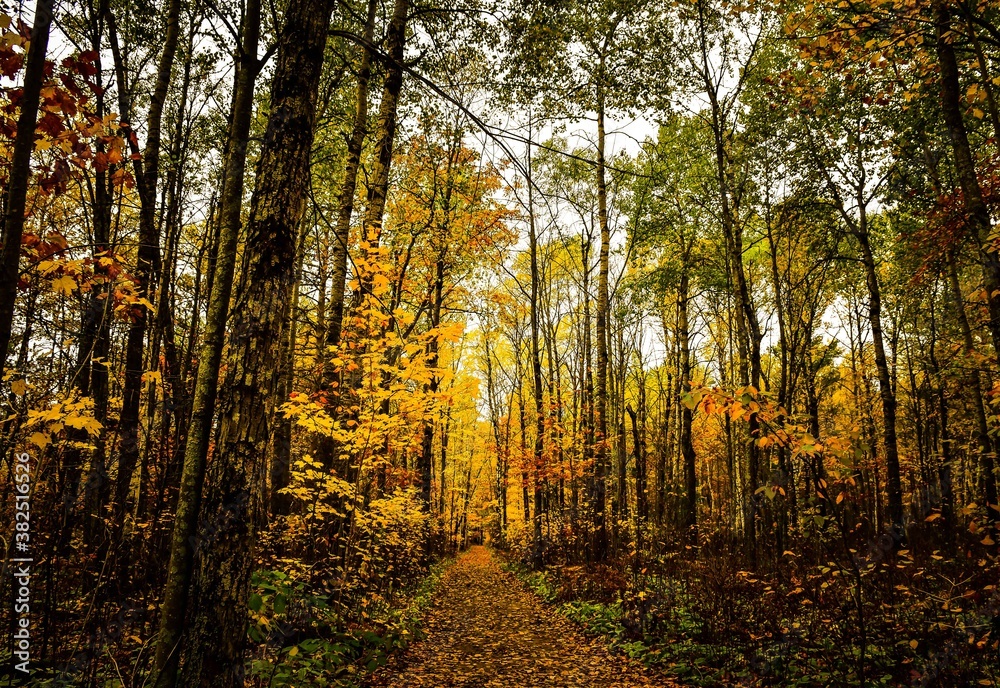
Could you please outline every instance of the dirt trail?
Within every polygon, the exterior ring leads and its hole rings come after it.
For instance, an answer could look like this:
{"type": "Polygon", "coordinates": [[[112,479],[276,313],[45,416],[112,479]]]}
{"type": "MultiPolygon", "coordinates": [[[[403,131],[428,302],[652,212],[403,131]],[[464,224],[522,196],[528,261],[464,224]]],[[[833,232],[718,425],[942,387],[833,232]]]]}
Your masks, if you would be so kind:
{"type": "Polygon", "coordinates": [[[372,685],[393,688],[624,688],[674,685],[648,676],[639,666],[624,658],[611,655],[598,640],[588,639],[570,622],[547,608],[511,575],[503,571],[485,547],[471,547],[444,575],[433,606],[426,620],[427,637],[414,645],[401,657],[397,666],[383,670],[372,685]]]}

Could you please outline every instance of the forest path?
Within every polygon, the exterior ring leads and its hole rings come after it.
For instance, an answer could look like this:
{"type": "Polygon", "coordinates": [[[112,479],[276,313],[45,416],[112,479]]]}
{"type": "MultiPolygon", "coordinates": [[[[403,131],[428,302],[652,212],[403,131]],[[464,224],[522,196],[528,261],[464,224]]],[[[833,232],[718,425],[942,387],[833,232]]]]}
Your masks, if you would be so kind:
{"type": "Polygon", "coordinates": [[[372,685],[400,688],[623,688],[674,685],[646,676],[641,668],[625,658],[611,655],[598,640],[588,639],[569,621],[546,607],[511,575],[503,571],[485,547],[475,546],[461,556],[443,576],[434,604],[425,621],[426,638],[412,646],[400,659],[399,665],[382,671],[372,685]]]}

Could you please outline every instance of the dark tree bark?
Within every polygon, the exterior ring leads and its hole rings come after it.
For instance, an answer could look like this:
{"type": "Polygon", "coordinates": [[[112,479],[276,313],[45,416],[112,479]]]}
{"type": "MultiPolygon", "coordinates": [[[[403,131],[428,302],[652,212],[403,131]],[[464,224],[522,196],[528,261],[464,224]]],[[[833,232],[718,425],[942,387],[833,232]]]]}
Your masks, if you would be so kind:
{"type": "Polygon", "coordinates": [[[978,178],[963,116],[962,97],[958,63],[953,43],[957,34],[951,25],[952,19],[948,5],[941,0],[933,2],[936,36],[935,47],[940,69],[940,88],[942,113],[951,143],[956,173],[963,194],[970,232],[980,246],[980,255],[990,314],[989,327],[996,357],[1000,362],[1000,256],[989,240],[991,229],[991,219],[978,178]]]}
{"type": "MultiPolygon", "coordinates": [[[[332,290],[326,340],[327,346],[334,346],[340,343],[342,333],[351,220],[353,214],[360,161],[368,126],[369,87],[372,67],[372,53],[368,46],[360,46],[361,62],[358,70],[355,118],[351,135],[348,141],[345,174],[339,200],[339,208],[335,231],[335,241],[332,271],[332,290]]],[[[373,40],[377,5],[376,0],[369,0],[363,38],[369,46],[373,40]]]]}
{"type": "MultiPolygon", "coordinates": [[[[245,643],[246,603],[256,534],[263,512],[264,465],[276,382],[275,360],[294,271],[296,234],[302,216],[315,119],[316,99],[331,8],[327,1],[292,2],[286,13],[271,95],[271,113],[262,146],[233,323],[231,353],[223,394],[217,449],[202,514],[206,526],[199,537],[193,536],[204,469],[230,287],[234,270],[248,126],[252,107],[253,80],[257,72],[256,47],[259,31],[259,4],[249,9],[237,97],[234,101],[233,136],[227,168],[217,272],[214,280],[182,484],[184,518],[179,511],[172,547],[171,580],[175,581],[172,612],[181,622],[187,597],[185,580],[196,567],[193,595],[196,611],[188,639],[183,685],[243,685],[242,656],[245,643]]],[[[176,663],[176,650],[161,631],[157,665],[176,663]]],[[[168,605],[164,603],[160,627],[169,626],[168,605]]],[[[159,675],[159,685],[173,685],[172,677],[159,675]]]]}
{"type": "MultiPolygon", "coordinates": [[[[104,283],[94,286],[89,294],[82,319],[78,361],[74,379],[79,395],[93,397],[95,419],[103,426],[91,456],[90,471],[84,486],[84,541],[89,546],[93,546],[104,525],[96,499],[101,484],[106,481],[105,460],[106,421],[108,401],[107,362],[111,313],[109,306],[108,285],[104,283]]],[[[110,248],[113,187],[108,171],[96,171],[92,186],[88,184],[92,203],[93,243],[92,254],[95,259],[95,271],[100,271],[100,260],[110,248]]],[[[91,47],[98,56],[97,61],[98,72],[95,76],[98,86],[103,86],[100,53],[106,7],[102,4],[90,19],[91,47]]],[[[96,113],[102,118],[105,114],[105,92],[102,88],[97,95],[96,113]]],[[[82,451],[70,446],[69,453],[77,453],[76,461],[82,460],[82,451]]],[[[72,528],[68,522],[63,537],[68,537],[72,528]]],[[[84,441],[89,439],[80,434],[77,439],[84,441]]]]}
{"type": "Polygon", "coordinates": [[[497,463],[495,475],[495,489],[497,497],[497,507],[501,542],[505,544],[507,521],[507,472],[506,463],[507,447],[501,435],[500,418],[500,411],[493,371],[493,355],[490,345],[490,336],[483,338],[486,379],[487,402],[496,450],[497,463]]]}
{"type": "MultiPolygon", "coordinates": [[[[724,104],[720,99],[719,84],[713,82],[709,54],[709,20],[705,3],[698,1],[698,23],[701,78],[709,101],[717,182],[719,193],[721,222],[727,250],[728,267],[735,291],[737,306],[737,347],[739,352],[741,381],[744,386],[760,390],[762,375],[760,347],[762,335],[744,264],[743,228],[738,221],[734,207],[734,196],[730,178],[729,154],[727,148],[730,126],[724,104]]],[[[759,431],[759,420],[756,413],[751,413],[748,425],[747,465],[748,481],[744,515],[744,530],[748,560],[755,566],[757,554],[756,533],[757,497],[756,493],[759,477],[760,450],[755,441],[759,431]]]]}
{"type": "MultiPolygon", "coordinates": [[[[418,472],[420,476],[421,498],[428,511],[431,507],[431,489],[433,478],[433,443],[435,420],[427,417],[422,424],[421,449],[418,462],[418,472]]],[[[444,293],[444,268],[443,257],[439,255],[435,267],[429,323],[429,327],[433,329],[440,326],[444,293]]],[[[437,337],[432,337],[427,344],[427,364],[432,370],[438,367],[439,346],[437,337]]],[[[433,373],[425,390],[432,397],[439,391],[439,376],[433,373]]],[[[442,471],[441,496],[439,513],[443,514],[444,498],[444,476],[442,471]]]]}
{"type": "MultiPolygon", "coordinates": [[[[378,248],[382,230],[383,219],[388,190],[397,122],[399,100],[403,84],[403,61],[405,49],[407,22],[410,0],[396,0],[387,33],[386,50],[389,60],[386,66],[386,74],[378,116],[376,148],[376,158],[368,190],[366,211],[363,219],[362,230],[374,250],[378,248]]],[[[359,288],[352,303],[354,307],[360,306],[371,293],[371,275],[359,275],[359,288]]]]}
{"type": "Polygon", "coordinates": [[[638,411],[633,410],[630,404],[625,409],[631,420],[632,432],[635,488],[636,492],[636,517],[640,535],[642,527],[648,518],[647,475],[646,468],[645,413],[645,395],[644,382],[640,376],[638,411]]]}
{"type": "MultiPolygon", "coordinates": [[[[409,8],[409,0],[396,0],[387,32],[386,49],[388,58],[378,118],[376,142],[376,160],[370,176],[367,197],[367,204],[361,228],[373,254],[379,248],[393,154],[399,101],[403,85],[403,59],[405,50],[407,19],[409,8]]],[[[367,270],[357,276],[359,286],[353,295],[350,307],[351,314],[357,312],[372,295],[373,275],[367,270]]],[[[332,467],[336,449],[335,443],[331,437],[320,437],[317,449],[317,457],[324,466],[332,467]]],[[[342,191],[340,219],[349,223],[349,211],[343,204],[347,190],[346,186],[342,191]]],[[[339,331],[327,330],[327,341],[331,341],[334,334],[338,343],[342,334],[342,325],[337,325],[339,331]]],[[[333,383],[332,371],[327,371],[327,384],[333,383]]],[[[335,283],[334,292],[344,289],[341,284],[335,283]]],[[[364,132],[357,129],[357,119],[354,134],[363,136],[364,132]]],[[[351,386],[355,387],[361,381],[355,377],[351,386]]],[[[431,504],[428,496],[427,507],[431,504]]]]}
{"type": "Polygon", "coordinates": [[[30,179],[30,159],[34,149],[35,133],[41,90],[44,79],[45,57],[53,15],[54,0],[37,0],[29,47],[25,60],[24,83],[10,165],[7,188],[4,193],[3,204],[6,210],[3,222],[2,270],[0,270],[0,354],[3,358],[2,369],[6,372],[6,360],[10,343],[19,275],[19,264],[26,209],[27,192],[30,179]]]}
{"type": "MultiPolygon", "coordinates": [[[[601,239],[599,255],[598,288],[596,309],[595,336],[597,340],[597,362],[594,414],[596,426],[594,430],[594,488],[592,496],[594,513],[594,529],[593,558],[601,562],[608,556],[608,537],[606,513],[606,478],[608,471],[608,366],[609,270],[610,234],[608,219],[605,149],[606,138],[605,123],[605,96],[603,83],[599,83],[596,102],[598,131],[597,154],[597,175],[598,219],[601,239]]],[[[604,79],[604,71],[601,67],[598,79],[604,79]]]]}
{"type": "MultiPolygon", "coordinates": [[[[161,443],[168,437],[172,417],[175,430],[175,448],[160,471],[159,500],[171,504],[175,501],[183,460],[182,448],[189,418],[188,390],[184,379],[175,329],[173,306],[174,284],[182,228],[181,205],[184,187],[188,145],[185,112],[192,80],[193,50],[196,26],[192,25],[188,31],[179,99],[169,155],[169,168],[165,185],[167,200],[163,223],[167,233],[165,254],[157,287],[158,297],[156,305],[155,320],[150,338],[150,361],[157,365],[161,343],[165,363],[164,390],[169,396],[161,407],[161,443]]],[[[152,428],[158,403],[154,389],[148,393],[147,405],[149,424],[152,428]]],[[[151,441],[144,452],[141,490],[147,490],[148,457],[154,447],[151,441]]],[[[143,496],[140,491],[139,508],[145,508],[143,496]]]]}
{"type": "MultiPolygon", "coordinates": [[[[299,234],[294,280],[288,318],[284,325],[278,389],[278,403],[286,402],[293,390],[296,346],[298,334],[298,318],[300,289],[305,251],[306,226],[304,223],[299,234]]],[[[290,511],[292,501],[289,495],[280,492],[291,483],[291,472],[292,419],[280,415],[275,421],[272,458],[269,469],[270,505],[271,516],[287,515],[290,511]]]]}
{"type": "MultiPolygon", "coordinates": [[[[281,328],[287,316],[294,273],[297,233],[301,222],[309,181],[310,158],[316,120],[317,97],[332,7],[328,0],[292,0],[286,12],[271,90],[271,112],[262,146],[246,234],[246,246],[229,328],[230,343],[226,377],[219,398],[220,414],[215,455],[208,472],[208,485],[201,511],[202,535],[196,539],[198,549],[192,598],[196,614],[191,626],[182,678],[185,686],[233,688],[242,685],[249,588],[258,530],[265,517],[266,460],[278,377],[274,362],[280,358],[281,328]]],[[[215,282],[225,281],[221,271],[215,282]]]]}
{"type": "Polygon", "coordinates": [[[942,378],[940,366],[937,355],[936,299],[931,301],[929,312],[930,338],[928,349],[928,360],[930,364],[931,384],[937,383],[937,389],[933,392],[936,401],[939,433],[938,442],[941,459],[937,476],[940,489],[941,511],[945,528],[951,530],[955,529],[954,514],[954,498],[952,474],[953,452],[951,435],[949,425],[949,410],[946,393],[946,384],[942,378]]]}
{"type": "MultiPolygon", "coordinates": [[[[534,510],[532,559],[535,569],[541,569],[543,562],[542,519],[542,492],[538,474],[542,467],[544,443],[543,387],[541,367],[539,321],[540,279],[538,257],[538,241],[533,202],[534,202],[532,179],[528,178],[528,209],[530,280],[530,358],[532,377],[532,386],[535,416],[535,435],[533,449],[534,468],[533,475],[533,490],[534,510]]],[[[527,165],[528,175],[532,172],[530,146],[529,148],[527,165]]]]}
{"type": "MultiPolygon", "coordinates": [[[[179,39],[181,0],[169,0],[166,10],[166,31],[157,69],[157,73],[147,115],[146,145],[142,154],[136,180],[140,201],[138,250],[134,274],[136,297],[146,299],[150,298],[155,277],[159,269],[159,227],[156,216],[162,117],[179,39]]],[[[139,457],[140,411],[145,336],[149,319],[149,308],[137,304],[130,322],[125,349],[123,399],[119,425],[121,437],[114,498],[112,539],[117,541],[123,528],[126,508],[133,475],[139,457]]]]}
{"type": "MultiPolygon", "coordinates": [[[[697,506],[698,502],[696,464],[696,458],[692,434],[693,410],[682,404],[680,410],[680,429],[679,438],[683,467],[685,490],[685,505],[682,524],[687,530],[686,536],[693,542],[697,543],[697,506]]],[[[689,276],[685,266],[681,275],[677,298],[678,316],[677,338],[680,356],[680,367],[679,374],[682,393],[690,390],[691,372],[688,313],[689,295],[689,276]]]]}
{"type": "Polygon", "coordinates": [[[671,420],[673,415],[674,383],[672,376],[668,373],[666,388],[664,389],[660,381],[659,398],[663,400],[664,409],[660,426],[660,438],[657,463],[657,470],[655,490],[656,494],[656,506],[655,521],[657,526],[662,526],[666,515],[667,481],[667,475],[670,457],[672,453],[671,438],[671,420]]]}
{"type": "MultiPolygon", "coordinates": [[[[980,468],[984,482],[984,497],[986,505],[994,505],[998,503],[996,479],[994,472],[995,458],[994,444],[990,437],[980,371],[974,367],[966,374],[973,400],[976,417],[977,440],[980,448],[980,468]]],[[[966,356],[974,354],[976,349],[971,327],[965,309],[965,304],[959,280],[954,254],[950,252],[948,256],[948,281],[950,293],[962,333],[966,356]]]]}
{"type": "MultiPolygon", "coordinates": [[[[216,274],[211,291],[194,392],[191,402],[191,416],[185,443],[166,585],[161,607],[152,684],[157,688],[172,688],[176,683],[181,644],[195,559],[202,544],[195,536],[200,508],[228,312],[237,255],[237,246],[241,225],[242,195],[250,127],[253,113],[254,86],[259,67],[257,53],[260,33],[261,7],[259,0],[250,0],[247,4],[225,166],[223,195],[221,201],[219,244],[217,254],[216,274]]],[[[283,113],[281,100],[273,97],[274,113],[283,113]]],[[[272,133],[271,144],[277,138],[272,133]]]]}
{"type": "Polygon", "coordinates": [[[875,258],[870,245],[866,214],[862,205],[860,218],[855,227],[854,234],[859,243],[869,298],[869,319],[883,413],[883,436],[887,473],[888,516],[894,530],[900,539],[904,534],[904,520],[897,437],[897,401],[892,382],[885,346],[881,318],[882,302],[875,258]]]}

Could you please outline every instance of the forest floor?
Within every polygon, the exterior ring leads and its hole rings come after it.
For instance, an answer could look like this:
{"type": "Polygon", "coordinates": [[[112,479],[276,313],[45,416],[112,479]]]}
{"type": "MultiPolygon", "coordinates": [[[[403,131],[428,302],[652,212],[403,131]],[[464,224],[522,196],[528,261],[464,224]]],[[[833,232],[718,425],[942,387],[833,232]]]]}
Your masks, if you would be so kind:
{"type": "Polygon", "coordinates": [[[547,607],[510,574],[503,571],[485,547],[475,545],[445,573],[424,625],[427,636],[374,678],[372,686],[399,688],[627,688],[643,686],[675,686],[665,680],[652,677],[638,665],[626,658],[610,654],[599,640],[587,638],[574,624],[547,607]]]}

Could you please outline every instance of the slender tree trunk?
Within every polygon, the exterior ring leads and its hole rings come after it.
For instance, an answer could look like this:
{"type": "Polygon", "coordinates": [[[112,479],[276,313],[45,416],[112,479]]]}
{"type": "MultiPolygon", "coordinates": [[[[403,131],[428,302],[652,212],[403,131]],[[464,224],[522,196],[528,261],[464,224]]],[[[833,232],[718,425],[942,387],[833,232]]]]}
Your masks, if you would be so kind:
{"type": "MultiPolygon", "coordinates": [[[[141,168],[136,180],[140,199],[139,226],[139,244],[134,275],[136,296],[141,299],[151,299],[153,283],[159,269],[159,227],[156,220],[157,186],[159,177],[161,129],[163,110],[170,83],[174,60],[179,40],[181,0],[169,0],[166,12],[166,31],[157,69],[157,74],[147,116],[146,145],[142,155],[141,168]]],[[[139,458],[140,412],[145,337],[149,318],[149,308],[140,304],[134,308],[128,331],[125,353],[123,399],[119,425],[121,437],[118,468],[115,487],[113,517],[113,541],[118,542],[124,524],[125,512],[134,471],[139,458]]]]}
{"type": "MultiPolygon", "coordinates": [[[[104,524],[96,498],[101,483],[107,480],[105,472],[105,452],[107,404],[107,357],[111,311],[109,307],[108,287],[105,283],[94,285],[90,292],[85,310],[79,347],[82,357],[79,361],[77,387],[81,396],[91,396],[94,400],[95,419],[103,426],[91,456],[91,465],[84,491],[84,542],[90,548],[104,524]]],[[[110,248],[113,186],[108,171],[96,171],[92,192],[93,214],[93,254],[96,273],[101,270],[101,259],[110,248]]],[[[97,85],[103,88],[103,76],[100,57],[104,15],[106,7],[102,4],[91,19],[91,47],[97,55],[97,73],[95,77],[97,85]]],[[[105,117],[105,91],[98,90],[96,111],[99,117],[105,117]]],[[[105,148],[99,144],[99,152],[105,148]]]]}
{"type": "MultiPolygon", "coordinates": [[[[769,206],[768,205],[767,220],[767,235],[770,257],[770,265],[775,308],[778,324],[779,339],[778,346],[780,357],[779,379],[777,401],[780,408],[788,410],[790,405],[789,400],[790,377],[789,373],[790,359],[794,352],[790,351],[789,335],[785,312],[784,293],[778,263],[778,247],[774,234],[769,206]]],[[[781,551],[785,551],[784,539],[787,535],[789,520],[786,505],[794,500],[795,484],[788,448],[780,444],[777,448],[781,485],[785,488],[788,502],[782,501],[779,524],[779,536],[781,540],[777,549],[781,551]]]]}
{"type": "Polygon", "coordinates": [[[629,404],[625,409],[630,418],[632,427],[633,457],[635,466],[636,516],[637,531],[640,538],[643,526],[648,518],[648,502],[646,490],[646,462],[645,429],[645,392],[643,386],[644,382],[640,376],[639,400],[637,413],[629,404]]]}
{"type": "MultiPolygon", "coordinates": [[[[342,331],[351,222],[353,213],[361,155],[367,133],[369,89],[372,65],[372,52],[367,46],[361,46],[361,60],[357,77],[357,90],[354,125],[348,144],[344,179],[339,200],[339,208],[335,232],[335,241],[332,271],[332,290],[327,333],[327,344],[333,346],[340,344],[342,331]]],[[[363,38],[369,46],[373,41],[377,6],[377,0],[369,0],[363,38]]]]}
{"type": "Polygon", "coordinates": [[[563,460],[562,443],[562,404],[560,363],[554,355],[554,351],[556,336],[554,324],[548,318],[543,334],[547,365],[547,385],[549,406],[547,416],[550,426],[548,435],[552,448],[551,462],[560,469],[560,476],[557,485],[557,499],[561,516],[565,507],[565,477],[561,470],[563,460]]]}
{"type": "MultiPolygon", "coordinates": [[[[440,471],[439,494],[439,514],[444,514],[447,488],[446,473],[448,459],[451,419],[451,410],[450,406],[445,409],[441,423],[440,442],[440,471]]],[[[455,484],[452,489],[457,491],[457,469],[453,469],[453,476],[455,484]]]]}
{"type": "Polygon", "coordinates": [[[936,398],[938,415],[940,457],[940,465],[938,469],[938,478],[941,494],[941,511],[945,527],[949,530],[954,530],[954,495],[952,487],[952,465],[953,461],[952,442],[949,427],[949,413],[945,385],[936,353],[937,345],[936,305],[932,299],[929,310],[930,340],[928,348],[928,357],[932,379],[930,385],[937,385],[936,393],[932,392],[936,398]]]}
{"type": "MultiPolygon", "coordinates": [[[[367,205],[362,223],[363,240],[368,242],[368,253],[364,258],[375,262],[381,260],[378,254],[381,239],[383,218],[387,198],[397,122],[398,105],[403,83],[403,70],[402,63],[405,52],[407,17],[409,9],[409,0],[396,0],[386,36],[386,51],[389,57],[380,105],[375,146],[376,159],[370,177],[367,196],[367,205]]],[[[371,270],[363,270],[356,276],[359,288],[354,292],[350,309],[351,313],[358,313],[373,294],[374,275],[371,270]]],[[[336,452],[335,443],[331,437],[322,437],[317,448],[317,458],[326,466],[333,466],[333,457],[336,452]]],[[[356,389],[361,381],[356,373],[351,380],[351,387],[356,389]]],[[[334,293],[342,287],[334,285],[334,293]]],[[[424,504],[430,509],[429,498],[424,504]]],[[[341,205],[341,211],[346,213],[346,209],[341,205]]]]}
{"type": "Polygon", "coordinates": [[[505,462],[506,448],[501,436],[500,427],[500,415],[496,393],[493,369],[493,356],[490,346],[490,336],[483,338],[486,373],[486,381],[487,401],[493,433],[493,437],[496,450],[496,458],[497,464],[495,473],[498,517],[500,524],[500,539],[502,544],[506,544],[506,525],[507,521],[506,504],[506,472],[504,466],[505,462]]]}
{"type": "Polygon", "coordinates": [[[544,439],[543,390],[539,335],[539,315],[540,285],[538,257],[538,242],[533,203],[534,199],[532,182],[530,178],[532,167],[531,154],[529,145],[527,165],[528,175],[528,210],[530,277],[530,346],[533,396],[535,415],[535,434],[533,452],[534,521],[533,526],[533,563],[536,569],[541,569],[543,562],[542,523],[542,495],[539,477],[543,461],[544,439]]]}
{"type": "Polygon", "coordinates": [[[215,278],[211,289],[203,343],[201,348],[184,454],[164,597],[161,606],[152,684],[158,688],[172,688],[175,684],[190,587],[199,540],[195,537],[200,507],[228,312],[237,255],[237,246],[241,225],[242,196],[248,140],[253,111],[254,84],[259,68],[257,61],[261,13],[259,0],[250,0],[247,5],[230,128],[219,223],[220,229],[215,278]]]}
{"type": "MultiPolygon", "coordinates": [[[[170,146],[170,167],[166,185],[169,198],[164,225],[167,231],[166,259],[162,265],[151,345],[152,351],[150,358],[155,367],[158,357],[158,346],[162,343],[165,366],[164,391],[170,395],[168,403],[164,403],[161,420],[162,438],[168,437],[171,416],[173,416],[178,445],[161,472],[162,477],[159,491],[161,496],[169,492],[168,502],[172,502],[182,472],[183,452],[179,450],[186,434],[189,417],[188,389],[183,378],[181,358],[177,345],[173,313],[173,285],[183,224],[181,216],[181,204],[185,178],[183,166],[186,159],[185,124],[184,114],[192,79],[191,74],[196,28],[193,24],[189,29],[184,59],[184,68],[175,125],[170,146]]],[[[155,391],[151,390],[147,401],[151,428],[155,409],[157,405],[155,391]]],[[[145,454],[150,454],[153,445],[149,442],[145,454]]],[[[143,496],[140,492],[139,506],[143,508],[143,496]]],[[[147,488],[145,478],[140,483],[140,487],[147,488]]]]}
{"type": "MultiPolygon", "coordinates": [[[[528,489],[529,481],[529,475],[526,462],[528,457],[527,446],[527,435],[526,412],[524,398],[522,373],[518,369],[517,380],[518,412],[521,467],[521,494],[523,510],[523,518],[525,525],[531,521],[531,502],[528,489]]],[[[520,345],[515,349],[520,351],[520,345]]]]}
{"type": "MultiPolygon", "coordinates": [[[[426,418],[423,423],[421,450],[419,458],[419,471],[421,483],[421,499],[426,509],[431,510],[431,489],[433,477],[433,452],[434,418],[426,418]]],[[[435,265],[435,277],[430,321],[429,325],[431,329],[439,328],[443,302],[444,271],[443,258],[439,257],[435,265]]],[[[427,366],[433,370],[437,368],[439,347],[437,337],[432,337],[427,345],[427,366]]],[[[433,372],[426,390],[428,395],[432,397],[437,394],[439,386],[439,376],[433,372]]],[[[443,514],[444,495],[442,481],[441,510],[443,514]]]]}
{"type": "MultiPolygon", "coordinates": [[[[591,241],[589,235],[585,238],[581,238],[581,250],[583,277],[582,281],[583,321],[581,344],[581,415],[582,435],[581,462],[586,466],[591,462],[595,454],[595,434],[594,399],[591,316],[591,298],[590,259],[591,241]]],[[[596,470],[591,470],[588,475],[587,488],[587,497],[590,511],[596,514],[598,494],[596,470]]],[[[588,556],[593,557],[593,548],[588,549],[588,556]]],[[[599,497],[603,500],[603,488],[599,497]]],[[[580,544],[591,545],[585,541],[580,544]]]]}
{"type": "MultiPolygon", "coordinates": [[[[811,436],[817,440],[821,438],[821,431],[819,413],[819,406],[820,396],[817,380],[820,364],[811,360],[807,360],[808,370],[806,384],[806,401],[809,431],[811,436]]],[[[825,478],[825,469],[822,455],[818,454],[813,460],[812,469],[812,487],[814,492],[819,492],[825,478]]],[[[826,515],[826,505],[825,500],[819,500],[818,507],[820,515],[826,515]]],[[[805,353],[808,357],[808,347],[805,353]]]]}
{"type": "MultiPolygon", "coordinates": [[[[407,19],[410,4],[410,0],[395,0],[393,12],[387,33],[386,50],[390,61],[386,66],[386,74],[379,111],[376,147],[376,158],[368,188],[367,205],[362,226],[365,240],[369,242],[369,252],[373,254],[378,249],[382,232],[384,210],[388,194],[389,178],[393,156],[399,100],[403,84],[403,61],[405,50],[407,19]]],[[[354,311],[364,303],[364,299],[371,295],[372,274],[359,274],[359,287],[352,305],[354,311]]]]}
{"type": "MultiPolygon", "coordinates": [[[[85,490],[85,509],[87,516],[84,539],[89,547],[97,546],[99,537],[106,527],[103,512],[108,485],[106,444],[107,438],[107,419],[109,403],[109,373],[110,329],[112,317],[111,301],[108,297],[109,289],[107,283],[92,290],[91,308],[95,309],[94,316],[99,318],[92,349],[90,374],[91,378],[89,393],[94,401],[94,417],[103,427],[96,440],[85,490]]],[[[98,175],[97,183],[104,191],[97,190],[94,214],[95,220],[95,253],[103,254],[111,250],[111,221],[112,183],[109,175],[98,175]]]]}
{"type": "MultiPolygon", "coordinates": [[[[298,318],[300,286],[305,252],[306,225],[303,223],[297,242],[297,252],[294,281],[288,319],[285,324],[280,367],[280,379],[278,387],[278,404],[287,401],[293,389],[296,349],[298,333],[298,318]]],[[[272,461],[269,469],[270,483],[270,511],[272,516],[288,514],[291,506],[291,497],[280,492],[289,485],[291,478],[292,419],[280,415],[275,422],[272,461]]]]}
{"type": "MultiPolygon", "coordinates": [[[[692,434],[693,410],[685,405],[681,405],[680,444],[683,465],[686,500],[682,524],[689,531],[685,534],[692,542],[697,543],[697,490],[696,459],[692,434]]],[[[688,311],[689,293],[689,278],[686,266],[682,272],[678,289],[678,317],[677,338],[680,355],[680,369],[681,391],[685,392],[690,389],[691,375],[688,311]]]]}
{"type": "MultiPolygon", "coordinates": [[[[998,503],[996,480],[994,472],[995,458],[994,447],[990,437],[980,371],[973,366],[967,377],[972,393],[976,416],[977,439],[980,447],[980,467],[984,481],[984,497],[987,507],[998,503]]],[[[948,278],[951,294],[963,336],[963,342],[966,355],[970,357],[977,352],[970,324],[965,309],[964,299],[959,281],[954,252],[948,252],[948,278]]],[[[994,516],[994,521],[999,517],[994,516]]]]}
{"type": "MultiPolygon", "coordinates": [[[[609,301],[609,270],[610,232],[608,220],[607,191],[605,172],[605,110],[603,85],[599,83],[597,102],[597,124],[598,128],[597,161],[598,218],[601,237],[595,331],[597,342],[597,368],[595,398],[595,452],[594,457],[595,487],[593,496],[595,536],[594,545],[594,559],[601,562],[608,556],[608,535],[605,511],[606,505],[606,477],[608,469],[608,322],[610,306],[609,301]]],[[[603,78],[603,65],[598,78],[603,78]]]]}
{"type": "MultiPolygon", "coordinates": [[[[737,302],[738,347],[740,352],[742,383],[759,391],[762,371],[760,352],[761,333],[744,266],[742,229],[736,218],[732,205],[727,159],[725,123],[715,84],[710,79],[706,21],[703,5],[699,2],[703,78],[711,106],[717,181],[719,188],[722,226],[727,246],[729,268],[737,302]]],[[[747,431],[751,441],[747,444],[748,474],[747,493],[745,497],[745,532],[747,552],[751,564],[755,566],[757,553],[756,536],[757,488],[760,458],[759,448],[755,441],[759,430],[759,420],[756,413],[751,413],[747,431]]]]}
{"type": "Polygon", "coordinates": [[[30,161],[34,149],[35,131],[41,91],[44,79],[45,57],[53,15],[54,0],[37,0],[29,47],[25,60],[24,85],[19,103],[20,108],[8,175],[8,182],[3,201],[6,211],[3,221],[2,271],[0,271],[0,354],[3,358],[3,372],[7,371],[6,360],[11,337],[19,276],[19,264],[29,182],[31,174],[30,161]]]}
{"type": "Polygon", "coordinates": [[[894,530],[899,538],[904,536],[904,520],[897,437],[897,401],[892,382],[885,348],[881,316],[882,305],[880,288],[875,260],[870,244],[866,216],[862,207],[862,213],[857,228],[856,237],[859,242],[869,298],[869,321],[879,383],[879,391],[883,412],[883,437],[885,448],[887,475],[888,515],[894,530]]]}
{"type": "Polygon", "coordinates": [[[666,515],[667,477],[669,458],[672,452],[671,439],[671,421],[673,413],[672,406],[674,381],[668,373],[666,390],[660,388],[659,395],[664,405],[661,432],[662,441],[658,455],[658,460],[656,482],[656,526],[662,526],[666,515]]]}
{"type": "Polygon", "coordinates": [[[328,0],[293,0],[286,12],[271,90],[271,113],[265,133],[246,232],[246,248],[229,329],[231,341],[225,382],[220,398],[220,419],[217,433],[215,461],[211,462],[202,512],[203,534],[200,538],[191,607],[197,611],[191,630],[183,677],[185,686],[230,688],[242,684],[250,578],[258,530],[265,512],[266,459],[278,375],[273,362],[279,359],[282,323],[287,318],[296,257],[296,238],[303,216],[316,118],[317,98],[332,7],[328,0]]]}
{"type": "Polygon", "coordinates": [[[958,33],[951,27],[951,15],[947,4],[942,0],[933,0],[936,31],[936,51],[940,68],[941,107],[945,124],[951,141],[955,168],[963,194],[970,230],[980,246],[980,253],[990,315],[989,327],[991,334],[996,358],[1000,362],[1000,256],[990,240],[991,220],[988,208],[984,201],[963,117],[963,108],[958,63],[953,43],[958,33]]]}

